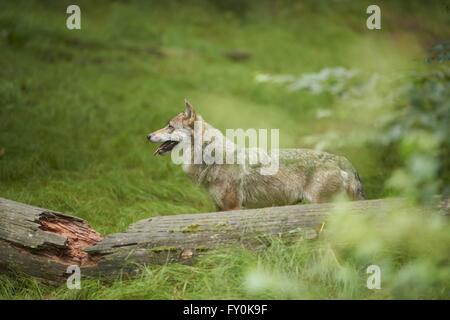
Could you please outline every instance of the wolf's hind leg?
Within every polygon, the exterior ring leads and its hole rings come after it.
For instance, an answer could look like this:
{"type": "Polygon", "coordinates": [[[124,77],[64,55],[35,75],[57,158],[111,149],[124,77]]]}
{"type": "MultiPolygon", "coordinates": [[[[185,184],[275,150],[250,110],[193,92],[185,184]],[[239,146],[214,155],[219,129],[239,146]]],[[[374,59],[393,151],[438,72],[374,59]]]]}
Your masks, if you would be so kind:
{"type": "Polygon", "coordinates": [[[324,203],[333,201],[334,197],[340,193],[345,192],[345,188],[342,182],[341,177],[337,171],[333,170],[326,171],[320,171],[313,177],[312,181],[309,185],[304,191],[305,198],[312,203],[324,203]]]}

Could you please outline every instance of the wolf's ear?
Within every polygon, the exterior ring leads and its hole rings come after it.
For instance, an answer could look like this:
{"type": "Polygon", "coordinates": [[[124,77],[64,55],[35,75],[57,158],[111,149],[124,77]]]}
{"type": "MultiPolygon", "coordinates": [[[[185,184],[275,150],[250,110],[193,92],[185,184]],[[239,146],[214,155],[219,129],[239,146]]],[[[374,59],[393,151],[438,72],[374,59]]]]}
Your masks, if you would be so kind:
{"type": "Polygon", "coordinates": [[[186,99],[185,100],[185,114],[188,119],[196,120],[195,119],[196,117],[196,113],[193,107],[190,102],[186,99]]]}

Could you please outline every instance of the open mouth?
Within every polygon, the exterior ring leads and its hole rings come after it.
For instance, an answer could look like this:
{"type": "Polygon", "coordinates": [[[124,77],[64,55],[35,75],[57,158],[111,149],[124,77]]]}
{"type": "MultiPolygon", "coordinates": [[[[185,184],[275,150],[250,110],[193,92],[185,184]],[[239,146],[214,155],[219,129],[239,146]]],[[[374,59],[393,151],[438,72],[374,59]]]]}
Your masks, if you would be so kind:
{"type": "Polygon", "coordinates": [[[166,141],[159,146],[154,153],[154,155],[162,155],[166,153],[171,151],[179,142],[180,141],[166,141]]]}

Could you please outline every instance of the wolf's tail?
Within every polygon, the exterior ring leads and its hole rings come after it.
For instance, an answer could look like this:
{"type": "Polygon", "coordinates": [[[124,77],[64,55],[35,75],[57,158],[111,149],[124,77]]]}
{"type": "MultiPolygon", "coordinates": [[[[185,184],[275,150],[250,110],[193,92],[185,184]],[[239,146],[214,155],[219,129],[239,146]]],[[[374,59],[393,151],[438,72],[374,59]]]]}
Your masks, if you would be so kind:
{"type": "Polygon", "coordinates": [[[365,198],[362,182],[360,177],[358,173],[351,163],[345,157],[341,157],[340,160],[339,165],[342,170],[346,172],[346,179],[345,188],[347,193],[350,198],[354,200],[364,200],[365,198]]]}
{"type": "Polygon", "coordinates": [[[352,189],[353,190],[351,190],[355,200],[364,200],[365,198],[365,196],[362,182],[360,177],[356,171],[354,173],[355,180],[352,184],[351,182],[352,189]]]}

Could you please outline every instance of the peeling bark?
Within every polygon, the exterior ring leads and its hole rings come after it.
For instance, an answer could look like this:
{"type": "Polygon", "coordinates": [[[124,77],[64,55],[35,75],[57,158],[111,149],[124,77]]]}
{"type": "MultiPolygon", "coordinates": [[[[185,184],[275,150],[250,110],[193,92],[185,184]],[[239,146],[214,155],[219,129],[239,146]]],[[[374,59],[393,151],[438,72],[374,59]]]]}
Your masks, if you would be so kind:
{"type": "Polygon", "coordinates": [[[65,262],[73,264],[84,265],[95,263],[95,260],[84,250],[102,240],[101,235],[84,222],[76,221],[65,216],[52,214],[44,212],[39,219],[40,229],[45,231],[65,237],[66,241],[64,249],[59,252],[58,258],[62,258],[65,262]]]}

